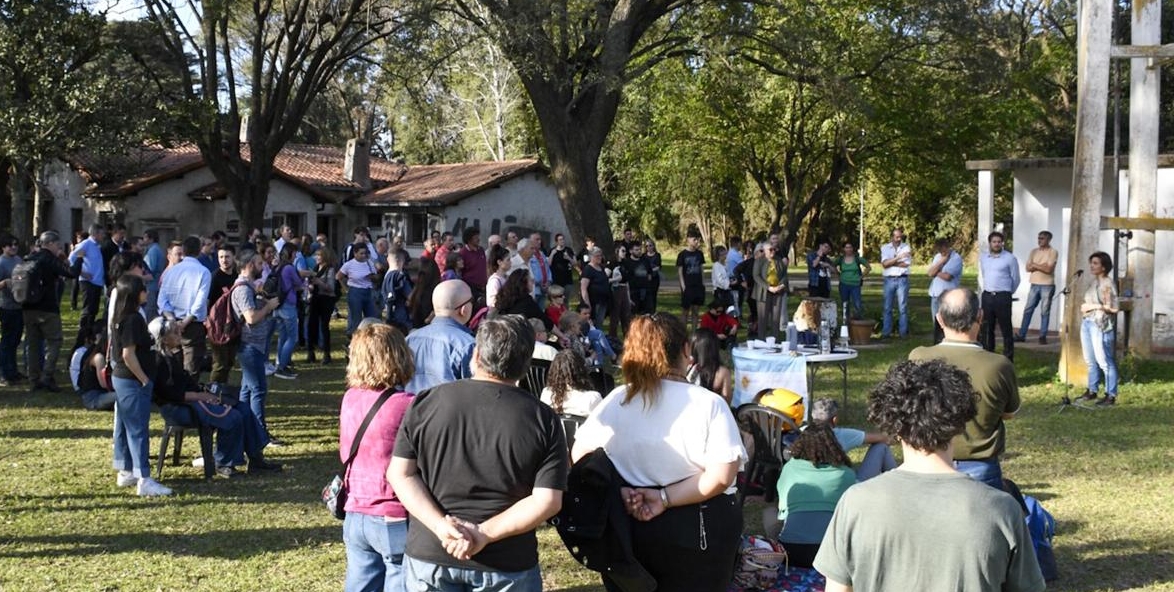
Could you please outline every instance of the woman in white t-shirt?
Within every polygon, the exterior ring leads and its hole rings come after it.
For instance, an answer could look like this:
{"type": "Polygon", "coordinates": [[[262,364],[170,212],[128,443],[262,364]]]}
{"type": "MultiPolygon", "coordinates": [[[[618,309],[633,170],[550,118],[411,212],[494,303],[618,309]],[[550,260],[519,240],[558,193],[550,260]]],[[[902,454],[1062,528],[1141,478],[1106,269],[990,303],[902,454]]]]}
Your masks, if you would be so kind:
{"type": "Polygon", "coordinates": [[[376,275],[376,269],[374,264],[370,259],[369,247],[365,244],[355,244],[352,250],[353,258],[343,264],[336,275],[337,280],[346,284],[347,290],[348,315],[347,320],[347,335],[350,336],[363,318],[377,316],[374,295],[374,279],[376,275]]]}
{"type": "Polygon", "coordinates": [[[723,399],[711,391],[688,383],[684,376],[690,360],[687,330],[678,317],[661,313],[634,319],[626,340],[622,369],[628,383],[615,389],[590,415],[577,432],[572,457],[575,461],[602,447],[625,482],[633,486],[621,489],[628,511],[634,517],[632,537],[634,557],[656,578],[658,590],[725,591],[731,580],[742,529],[742,514],[734,495],[734,481],[746,455],[734,417],[723,399]]]}
{"type": "Polygon", "coordinates": [[[560,415],[570,415],[586,418],[602,400],[601,394],[593,390],[584,358],[573,350],[567,349],[555,355],[548,372],[546,385],[540,394],[541,401],[550,406],[560,415]]]}
{"type": "Polygon", "coordinates": [[[488,255],[488,266],[489,275],[486,287],[486,305],[490,308],[495,308],[497,296],[507,279],[512,264],[509,250],[499,245],[493,245],[490,249],[488,255]]]}

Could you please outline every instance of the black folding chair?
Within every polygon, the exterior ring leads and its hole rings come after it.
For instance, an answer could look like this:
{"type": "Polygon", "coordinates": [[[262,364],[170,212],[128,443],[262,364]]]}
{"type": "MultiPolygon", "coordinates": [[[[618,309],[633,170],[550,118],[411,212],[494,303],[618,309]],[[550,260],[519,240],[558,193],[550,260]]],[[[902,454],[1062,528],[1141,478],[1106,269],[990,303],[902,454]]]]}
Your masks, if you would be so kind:
{"type": "Polygon", "coordinates": [[[798,427],[791,418],[771,408],[751,403],[740,406],[735,413],[740,429],[749,433],[753,437],[754,451],[744,471],[737,495],[739,505],[743,502],[746,495],[761,492],[766,502],[774,502],[777,495],[776,485],[782,466],[787,460],[784,436],[788,432],[797,433],[798,427]]]}
{"type": "Polygon", "coordinates": [[[540,397],[542,392],[546,385],[547,376],[551,362],[547,360],[537,359],[532,359],[526,376],[523,378],[521,386],[530,392],[536,397],[540,397]]]}

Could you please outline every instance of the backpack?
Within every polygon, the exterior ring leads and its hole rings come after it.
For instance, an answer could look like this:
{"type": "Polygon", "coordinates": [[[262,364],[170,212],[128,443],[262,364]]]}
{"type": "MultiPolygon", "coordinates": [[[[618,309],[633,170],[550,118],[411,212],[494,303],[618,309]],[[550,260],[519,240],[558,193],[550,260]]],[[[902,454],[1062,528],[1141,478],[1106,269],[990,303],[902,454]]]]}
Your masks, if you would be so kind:
{"type": "Polygon", "coordinates": [[[37,258],[31,258],[21,262],[15,266],[9,279],[9,287],[14,301],[20,304],[27,304],[32,305],[39,304],[45,296],[43,274],[37,258]]]}
{"type": "Polygon", "coordinates": [[[1055,532],[1055,519],[1039,502],[1036,498],[1023,494],[1018,486],[1011,480],[1005,478],[1003,490],[1010,494],[1019,504],[1025,515],[1025,520],[1033,545],[1042,576],[1047,583],[1058,579],[1058,571],[1052,543],[1055,532]]]}
{"type": "Polygon", "coordinates": [[[1026,521],[1044,581],[1049,582],[1058,579],[1058,570],[1052,544],[1052,540],[1055,533],[1055,519],[1039,502],[1036,498],[1025,494],[1023,498],[1027,508],[1026,521]]]}
{"type": "Polygon", "coordinates": [[[231,288],[225,287],[222,295],[214,304],[210,310],[204,323],[207,334],[207,340],[212,344],[221,346],[236,342],[241,334],[241,322],[233,310],[231,293],[243,284],[235,283],[231,288]]]}
{"type": "Polygon", "coordinates": [[[272,272],[266,278],[262,286],[261,292],[270,297],[278,297],[280,303],[284,303],[290,289],[283,289],[281,277],[283,270],[292,264],[286,263],[282,263],[272,272]]]}

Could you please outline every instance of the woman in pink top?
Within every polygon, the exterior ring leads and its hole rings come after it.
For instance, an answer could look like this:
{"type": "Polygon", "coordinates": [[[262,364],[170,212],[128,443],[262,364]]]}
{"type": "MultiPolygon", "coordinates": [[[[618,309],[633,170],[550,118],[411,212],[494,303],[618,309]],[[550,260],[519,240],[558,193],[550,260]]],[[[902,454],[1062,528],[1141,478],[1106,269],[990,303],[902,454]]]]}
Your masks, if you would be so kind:
{"type": "Polygon", "coordinates": [[[399,389],[411,379],[414,372],[413,358],[401,333],[390,325],[376,324],[356,330],[351,342],[347,376],[348,389],[343,399],[340,414],[339,460],[345,462],[350,453],[355,435],[367,414],[385,390],[395,392],[382,405],[365,432],[348,477],[349,488],[343,532],[347,558],[345,588],[347,592],[374,590],[401,592],[405,589],[402,565],[407,533],[407,514],[385,477],[399,426],[414,396],[399,389]]]}

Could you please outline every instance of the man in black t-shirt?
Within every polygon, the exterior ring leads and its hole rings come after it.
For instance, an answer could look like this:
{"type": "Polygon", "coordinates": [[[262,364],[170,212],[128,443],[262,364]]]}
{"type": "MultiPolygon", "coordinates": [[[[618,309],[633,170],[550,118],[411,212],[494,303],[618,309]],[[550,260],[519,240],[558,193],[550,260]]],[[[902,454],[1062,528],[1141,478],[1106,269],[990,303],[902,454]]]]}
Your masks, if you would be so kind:
{"type": "Polygon", "coordinates": [[[681,251],[677,259],[677,268],[679,284],[682,295],[682,310],[685,322],[690,331],[697,327],[699,309],[705,304],[706,290],[704,284],[704,273],[705,255],[699,250],[700,240],[700,234],[690,233],[687,237],[685,250],[681,251]]]}
{"type": "Polygon", "coordinates": [[[534,331],[521,316],[505,315],[481,323],[474,351],[474,378],[441,384],[418,394],[402,421],[387,474],[391,486],[410,515],[404,566],[408,590],[472,590],[474,581],[478,590],[542,591],[535,529],[560,510],[569,467],[569,456],[559,417],[550,408],[516,384],[526,374],[534,346],[534,331]]]}

